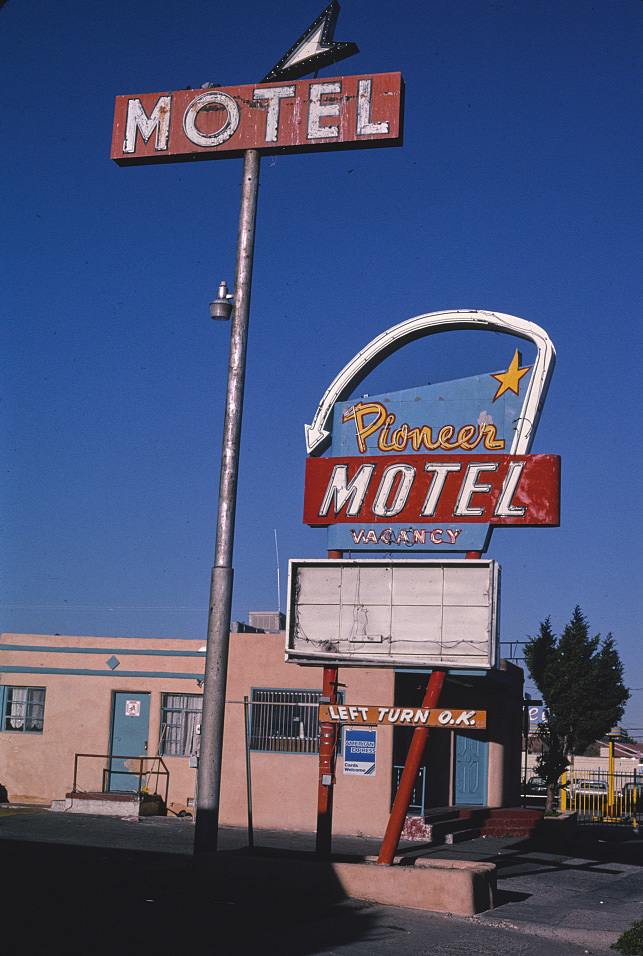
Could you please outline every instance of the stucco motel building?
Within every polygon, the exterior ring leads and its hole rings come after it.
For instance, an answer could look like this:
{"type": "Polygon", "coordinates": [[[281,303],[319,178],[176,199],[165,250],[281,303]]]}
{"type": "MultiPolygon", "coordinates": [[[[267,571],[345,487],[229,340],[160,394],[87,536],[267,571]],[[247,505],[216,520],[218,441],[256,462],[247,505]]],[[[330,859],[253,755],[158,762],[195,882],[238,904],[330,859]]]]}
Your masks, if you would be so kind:
{"type": "MultiPolygon", "coordinates": [[[[170,812],[192,811],[195,804],[205,650],[203,641],[182,639],[159,640],[4,633],[0,638],[0,793],[8,802],[46,805],[63,800],[73,791],[90,794],[159,793],[170,812]]],[[[220,820],[223,825],[242,826],[247,822],[246,746],[250,752],[253,822],[256,827],[316,830],[319,736],[318,705],[322,684],[322,668],[285,662],[283,632],[234,631],[230,636],[220,820]]],[[[498,807],[519,805],[523,679],[522,670],[501,659],[496,668],[449,671],[439,706],[484,709],[487,714],[485,731],[443,728],[432,730],[409,811],[419,816],[431,807],[498,807]]],[[[369,728],[368,759],[344,759],[349,750],[354,757],[357,729],[345,724],[339,734],[333,821],[334,832],[382,837],[413,728],[381,726],[369,728]]],[[[421,704],[428,671],[343,666],[339,670],[340,697],[345,704],[416,707],[421,704]]]]}

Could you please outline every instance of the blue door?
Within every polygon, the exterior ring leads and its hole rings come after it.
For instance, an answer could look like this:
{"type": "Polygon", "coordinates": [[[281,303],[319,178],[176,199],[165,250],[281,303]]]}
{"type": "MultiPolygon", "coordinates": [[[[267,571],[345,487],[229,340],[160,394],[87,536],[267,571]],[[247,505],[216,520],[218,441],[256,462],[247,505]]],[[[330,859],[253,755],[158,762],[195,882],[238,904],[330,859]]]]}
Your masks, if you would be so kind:
{"type": "Polygon", "coordinates": [[[147,756],[149,732],[150,693],[128,692],[113,692],[109,772],[107,791],[138,791],[140,761],[131,758],[147,756]]]}
{"type": "Polygon", "coordinates": [[[455,805],[463,805],[482,806],[486,805],[487,795],[488,742],[482,740],[478,737],[455,734],[455,805]]]}

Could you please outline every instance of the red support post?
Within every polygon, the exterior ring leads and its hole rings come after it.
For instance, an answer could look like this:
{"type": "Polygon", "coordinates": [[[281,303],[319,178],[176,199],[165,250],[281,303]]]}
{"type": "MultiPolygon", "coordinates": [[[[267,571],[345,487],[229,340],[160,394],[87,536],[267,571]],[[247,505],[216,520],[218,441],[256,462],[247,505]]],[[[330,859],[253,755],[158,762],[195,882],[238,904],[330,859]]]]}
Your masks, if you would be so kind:
{"type": "MultiPolygon", "coordinates": [[[[406,817],[412,792],[429,735],[429,727],[416,727],[411,741],[404,768],[378,858],[377,863],[381,865],[390,865],[395,855],[406,817]]],[[[429,679],[424,699],[421,706],[425,708],[432,708],[437,706],[446,674],[446,670],[433,670],[429,679]]]]}
{"type": "MultiPolygon", "coordinates": [[[[335,776],[335,759],[337,732],[336,725],[331,722],[322,722],[320,728],[318,802],[317,819],[316,851],[319,856],[329,857],[331,850],[333,795],[335,776]]],[[[323,678],[323,697],[328,699],[332,705],[337,703],[337,689],[338,667],[325,667],[323,678]]]]}

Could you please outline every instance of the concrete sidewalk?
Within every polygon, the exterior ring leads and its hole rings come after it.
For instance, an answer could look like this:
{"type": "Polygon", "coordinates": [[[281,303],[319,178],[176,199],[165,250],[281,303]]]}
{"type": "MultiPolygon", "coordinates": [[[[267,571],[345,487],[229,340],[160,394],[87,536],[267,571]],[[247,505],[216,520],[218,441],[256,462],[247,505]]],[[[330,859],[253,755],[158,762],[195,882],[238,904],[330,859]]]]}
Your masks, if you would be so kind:
{"type": "MultiPolygon", "coordinates": [[[[590,952],[610,951],[611,944],[635,921],[643,919],[643,839],[629,828],[580,827],[573,839],[554,848],[542,846],[535,842],[510,838],[480,838],[454,845],[433,846],[401,841],[399,853],[407,859],[458,860],[496,864],[497,888],[495,908],[470,918],[483,925],[516,930],[522,933],[576,945],[590,952]]],[[[256,834],[257,852],[264,846],[290,852],[297,848],[300,852],[314,848],[314,834],[287,834],[277,831],[256,834]]],[[[356,860],[379,853],[380,841],[356,837],[334,836],[333,856],[338,859],[356,860]]],[[[222,846],[237,847],[247,844],[245,831],[223,831],[222,846]]]]}
{"type": "MultiPolygon", "coordinates": [[[[643,919],[643,841],[630,833],[581,831],[572,842],[554,849],[515,839],[482,838],[452,846],[428,846],[404,841],[399,848],[404,857],[494,863],[497,869],[496,908],[472,917],[454,917],[348,901],[314,856],[315,836],[311,833],[254,831],[254,850],[250,852],[245,830],[222,828],[216,869],[205,858],[196,869],[192,855],[193,825],[191,819],[153,818],[126,820],[45,812],[20,813],[0,810],[0,847],[5,875],[12,874],[3,900],[5,913],[26,920],[32,910],[64,935],[76,924],[82,938],[96,938],[96,927],[118,923],[131,941],[154,940],[158,951],[182,953],[202,943],[204,911],[216,922],[217,954],[255,952],[260,941],[274,940],[264,951],[296,954],[345,952],[397,956],[510,952],[555,956],[580,953],[607,954],[612,943],[633,921],[643,919]],[[226,860],[235,862],[230,873],[243,861],[247,873],[263,871],[263,878],[241,897],[231,884],[215,876],[215,870],[226,872],[226,860]],[[302,873],[310,872],[302,864],[314,862],[326,877],[312,900],[302,873]],[[287,883],[264,876],[278,870],[293,875],[287,883]],[[287,868],[265,865],[278,860],[289,862],[287,868]],[[141,931],[132,931],[132,919],[141,931]]],[[[333,837],[333,861],[360,861],[379,852],[379,841],[360,837],[333,837]]],[[[120,938],[115,925],[100,937],[113,943],[120,938]]]]}
{"type": "Polygon", "coordinates": [[[635,921],[643,919],[643,841],[629,833],[588,837],[581,833],[576,840],[558,849],[542,849],[533,844],[500,840],[473,841],[476,845],[460,845],[456,850],[466,859],[470,853],[477,858],[485,850],[479,844],[484,841],[489,851],[484,858],[496,863],[498,892],[494,909],[473,917],[486,925],[517,929],[525,933],[589,947],[592,953],[601,948],[606,950],[635,921]]]}

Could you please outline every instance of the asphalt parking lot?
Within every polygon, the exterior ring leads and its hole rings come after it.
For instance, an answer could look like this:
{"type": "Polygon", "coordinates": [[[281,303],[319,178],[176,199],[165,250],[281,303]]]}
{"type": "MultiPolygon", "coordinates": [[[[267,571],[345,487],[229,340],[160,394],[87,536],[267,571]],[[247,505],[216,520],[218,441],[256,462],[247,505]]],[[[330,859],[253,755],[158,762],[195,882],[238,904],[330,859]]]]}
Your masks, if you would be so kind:
{"type": "MultiPolygon", "coordinates": [[[[452,846],[433,847],[414,843],[400,844],[403,855],[495,862],[499,881],[495,908],[473,917],[455,917],[346,899],[332,885],[332,871],[314,857],[314,834],[255,830],[252,852],[245,830],[222,828],[218,853],[194,860],[192,853],[193,825],[191,819],[162,818],[124,819],[0,809],[0,851],[3,872],[2,925],[5,938],[20,939],[23,951],[114,953],[239,954],[263,952],[289,956],[336,953],[357,956],[452,956],[511,954],[538,956],[614,955],[609,947],[632,922],[643,918],[643,841],[631,831],[582,830],[570,844],[553,848],[514,839],[479,839],[452,846]],[[282,885],[268,878],[258,894],[225,881],[226,858],[244,856],[248,865],[278,857],[293,861],[293,872],[315,874],[315,878],[282,885]]],[[[379,842],[359,837],[333,837],[333,858],[361,860],[378,852],[379,842]]]]}

